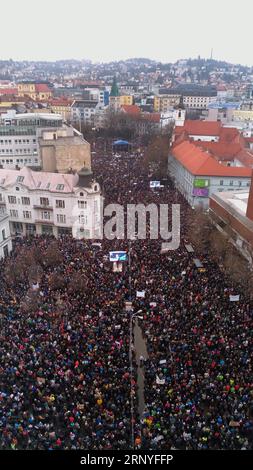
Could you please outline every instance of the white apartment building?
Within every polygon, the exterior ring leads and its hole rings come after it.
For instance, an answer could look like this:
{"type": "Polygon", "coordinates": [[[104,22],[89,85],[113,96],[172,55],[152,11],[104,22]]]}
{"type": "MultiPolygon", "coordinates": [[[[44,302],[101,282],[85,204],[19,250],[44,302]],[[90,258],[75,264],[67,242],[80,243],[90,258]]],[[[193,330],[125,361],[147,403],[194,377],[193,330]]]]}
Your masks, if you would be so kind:
{"type": "Polygon", "coordinates": [[[82,123],[89,126],[94,126],[95,124],[95,115],[97,111],[98,110],[102,108],[103,106],[96,101],[94,100],[75,100],[72,105],[71,108],[71,119],[73,123],[82,123]]]}
{"type": "Polygon", "coordinates": [[[25,167],[19,170],[0,169],[0,209],[4,210],[9,217],[11,235],[19,234],[24,235],[35,234],[40,235],[51,234],[56,237],[71,233],[75,238],[99,238],[102,224],[102,201],[99,184],[92,180],[90,171],[82,170],[77,174],[64,174],[33,171],[29,168],[25,167]]]}
{"type": "Polygon", "coordinates": [[[209,105],[217,99],[217,96],[212,96],[204,93],[202,94],[190,93],[188,94],[184,94],[183,99],[183,103],[186,108],[203,110],[201,109],[207,109],[209,105]]]}
{"type": "Polygon", "coordinates": [[[4,208],[0,207],[0,259],[7,256],[11,251],[12,249],[12,241],[10,233],[9,220],[8,214],[4,211],[4,208]]]}
{"type": "Polygon", "coordinates": [[[39,143],[39,138],[43,136],[43,131],[64,128],[62,116],[58,114],[34,113],[17,114],[15,110],[10,110],[1,116],[0,127],[0,164],[2,167],[13,168],[26,166],[37,167],[41,167],[39,143]]]}

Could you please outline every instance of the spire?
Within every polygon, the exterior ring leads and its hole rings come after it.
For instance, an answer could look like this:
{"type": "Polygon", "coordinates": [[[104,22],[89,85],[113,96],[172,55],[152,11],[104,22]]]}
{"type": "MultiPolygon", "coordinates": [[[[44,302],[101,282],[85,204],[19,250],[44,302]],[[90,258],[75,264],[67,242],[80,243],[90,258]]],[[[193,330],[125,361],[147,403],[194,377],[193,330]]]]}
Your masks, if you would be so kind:
{"type": "Polygon", "coordinates": [[[111,89],[111,91],[110,96],[114,97],[119,96],[119,91],[116,79],[116,77],[114,77],[113,82],[111,89]]]}

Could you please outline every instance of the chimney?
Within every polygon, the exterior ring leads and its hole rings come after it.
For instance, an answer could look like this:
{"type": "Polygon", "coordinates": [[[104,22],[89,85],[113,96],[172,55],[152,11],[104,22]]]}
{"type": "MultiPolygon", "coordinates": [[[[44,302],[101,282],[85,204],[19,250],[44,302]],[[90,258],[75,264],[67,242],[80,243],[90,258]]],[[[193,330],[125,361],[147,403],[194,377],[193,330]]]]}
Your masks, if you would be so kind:
{"type": "Polygon", "coordinates": [[[251,220],[253,221],[253,171],[252,173],[251,184],[250,188],[249,195],[248,203],[246,216],[251,220]]]}

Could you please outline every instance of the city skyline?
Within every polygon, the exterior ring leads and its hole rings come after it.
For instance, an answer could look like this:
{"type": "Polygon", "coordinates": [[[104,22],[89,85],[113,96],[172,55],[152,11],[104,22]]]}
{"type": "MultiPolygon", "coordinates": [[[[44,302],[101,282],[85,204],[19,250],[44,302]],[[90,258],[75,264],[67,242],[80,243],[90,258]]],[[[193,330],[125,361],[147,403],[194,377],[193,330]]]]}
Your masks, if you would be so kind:
{"type": "Polygon", "coordinates": [[[33,0],[25,0],[21,3],[15,0],[10,4],[3,5],[2,15],[13,17],[11,23],[3,22],[0,33],[0,39],[4,46],[1,56],[2,59],[41,61],[51,61],[69,59],[86,59],[95,62],[108,62],[128,59],[135,57],[145,57],[165,63],[174,62],[179,59],[200,57],[209,58],[213,49],[213,58],[231,63],[252,66],[253,62],[248,53],[248,44],[250,44],[251,18],[250,14],[253,10],[250,0],[241,0],[240,5],[241,11],[245,12],[242,23],[238,21],[238,12],[230,9],[228,0],[221,2],[213,0],[212,9],[208,9],[208,3],[198,0],[193,0],[190,4],[186,2],[170,6],[166,0],[157,0],[153,8],[147,7],[143,0],[136,2],[129,0],[127,7],[121,1],[111,0],[93,5],[77,0],[71,1],[71,8],[65,9],[58,0],[53,3],[45,0],[39,12],[35,9],[33,0]]]}

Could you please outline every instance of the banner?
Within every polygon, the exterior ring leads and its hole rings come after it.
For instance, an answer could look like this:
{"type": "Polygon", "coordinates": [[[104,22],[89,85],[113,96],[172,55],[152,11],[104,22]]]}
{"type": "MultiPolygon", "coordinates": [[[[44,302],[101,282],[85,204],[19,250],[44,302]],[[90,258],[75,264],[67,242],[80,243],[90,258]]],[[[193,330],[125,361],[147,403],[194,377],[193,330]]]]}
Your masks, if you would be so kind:
{"type": "Polygon", "coordinates": [[[159,384],[164,385],[165,383],[165,378],[161,379],[157,376],[156,377],[156,384],[159,384]]]}
{"type": "Polygon", "coordinates": [[[195,179],[194,182],[194,187],[197,188],[205,188],[209,186],[209,180],[207,179],[195,179]]]}
{"type": "Polygon", "coordinates": [[[113,252],[109,252],[110,261],[112,262],[119,261],[127,261],[127,255],[126,251],[111,251],[113,252]]]}
{"type": "Polygon", "coordinates": [[[198,197],[208,197],[209,195],[209,188],[193,188],[193,196],[198,197]]]}
{"type": "Polygon", "coordinates": [[[139,298],[145,298],[145,291],[136,291],[136,297],[139,298]]]}
{"type": "Polygon", "coordinates": [[[123,271],[123,266],[122,262],[113,262],[113,272],[117,272],[118,273],[123,271]]]}
{"type": "Polygon", "coordinates": [[[150,188],[154,188],[158,187],[159,189],[160,185],[160,181],[150,181],[150,188]]]}
{"type": "Polygon", "coordinates": [[[240,297],[240,295],[231,295],[230,294],[229,299],[231,302],[235,302],[239,301],[240,297]]]}

